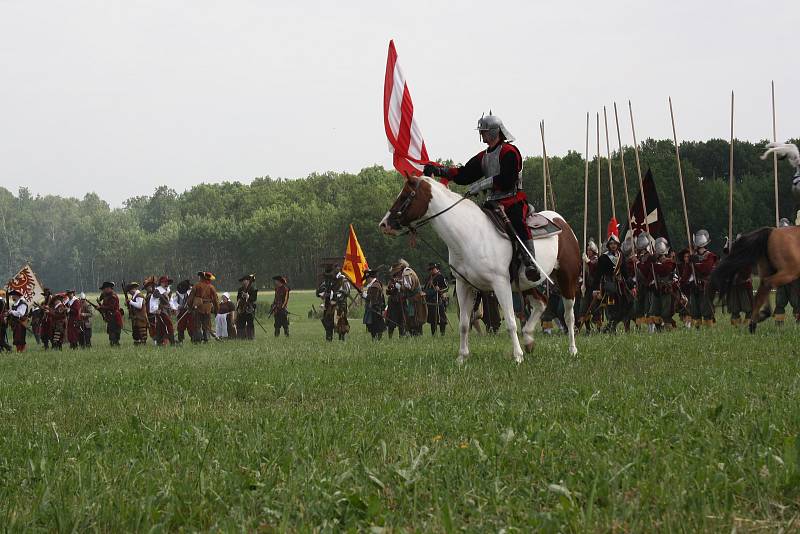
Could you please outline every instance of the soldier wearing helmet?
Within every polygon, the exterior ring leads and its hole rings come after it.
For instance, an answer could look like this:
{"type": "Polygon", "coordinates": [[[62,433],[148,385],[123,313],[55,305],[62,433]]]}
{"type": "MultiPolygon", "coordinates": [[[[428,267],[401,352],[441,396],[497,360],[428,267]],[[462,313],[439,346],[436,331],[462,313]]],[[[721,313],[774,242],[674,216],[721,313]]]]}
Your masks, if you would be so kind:
{"type": "Polygon", "coordinates": [[[677,290],[678,279],[675,262],[671,254],[668,241],[660,236],[654,243],[653,252],[648,261],[648,267],[652,276],[650,303],[648,314],[648,321],[650,333],[663,329],[670,329],[675,325],[672,318],[674,308],[673,297],[677,290]]]}
{"type": "MultiPolygon", "coordinates": [[[[532,236],[526,222],[530,209],[522,183],[522,159],[519,149],[511,143],[516,140],[499,117],[490,113],[479,118],[477,129],[481,139],[489,147],[469,160],[466,165],[459,167],[448,167],[430,164],[426,165],[424,169],[425,175],[442,177],[444,183],[452,181],[460,185],[469,185],[469,194],[474,195],[487,190],[486,207],[495,210],[504,212],[516,233],[530,253],[520,250],[520,257],[525,266],[525,276],[532,281],[538,280],[540,275],[530,256],[535,254],[532,236]]],[[[512,243],[517,240],[511,235],[512,243]]]]}
{"type": "Polygon", "coordinates": [[[602,315],[599,301],[594,298],[594,294],[592,290],[595,285],[599,249],[594,241],[591,237],[586,245],[586,249],[582,257],[584,264],[584,269],[585,277],[582,281],[581,286],[583,290],[579,305],[577,319],[578,329],[585,324],[587,335],[591,329],[591,323],[594,323],[598,330],[602,322],[602,315]]]}
{"type": "Polygon", "coordinates": [[[689,302],[690,312],[695,326],[712,326],[714,322],[714,308],[707,291],[710,276],[719,258],[707,248],[711,241],[708,230],[702,229],[694,234],[693,239],[695,250],[690,260],[692,265],[694,277],[689,302]]]}
{"type": "Polygon", "coordinates": [[[622,256],[620,249],[620,243],[617,228],[611,228],[605,246],[606,250],[599,257],[596,272],[594,277],[593,298],[601,300],[605,306],[608,323],[605,329],[606,332],[615,332],[617,324],[624,320],[624,316],[629,304],[627,283],[627,265],[622,256]]]}
{"type": "Polygon", "coordinates": [[[636,252],[635,288],[635,301],[634,310],[635,322],[638,327],[642,327],[648,324],[648,316],[650,308],[650,304],[652,288],[652,271],[649,266],[649,261],[652,251],[654,240],[647,232],[641,232],[634,237],[634,244],[636,252]]]}

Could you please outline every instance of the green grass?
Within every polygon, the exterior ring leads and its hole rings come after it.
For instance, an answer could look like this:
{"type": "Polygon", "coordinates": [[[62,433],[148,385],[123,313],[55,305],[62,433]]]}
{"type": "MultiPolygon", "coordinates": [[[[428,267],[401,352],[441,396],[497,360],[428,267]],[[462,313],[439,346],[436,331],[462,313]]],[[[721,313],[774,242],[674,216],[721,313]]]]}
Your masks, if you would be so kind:
{"type": "Polygon", "coordinates": [[[579,357],[567,357],[565,337],[542,338],[521,367],[511,362],[507,336],[473,338],[472,357],[464,368],[456,366],[457,334],[452,330],[445,338],[395,339],[373,344],[357,320],[346,343],[325,343],[320,322],[304,318],[313,296],[296,292],[293,297],[292,338],[276,340],[260,331],[256,343],[231,342],[176,348],[135,350],[126,335],[121,350],[111,350],[99,325],[95,330],[95,348],[82,352],[45,353],[38,350],[0,358],[0,523],[9,530],[108,531],[191,530],[387,530],[705,531],[798,529],[800,510],[800,392],[797,327],[762,326],[754,337],[723,324],[712,331],[578,338],[579,357]]]}

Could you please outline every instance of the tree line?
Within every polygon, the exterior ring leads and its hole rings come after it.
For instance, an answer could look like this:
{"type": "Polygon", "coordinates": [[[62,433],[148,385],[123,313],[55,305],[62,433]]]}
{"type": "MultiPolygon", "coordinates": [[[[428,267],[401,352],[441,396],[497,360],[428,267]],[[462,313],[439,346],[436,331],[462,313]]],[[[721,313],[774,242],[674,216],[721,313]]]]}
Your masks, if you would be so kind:
{"type": "MultiPolygon", "coordinates": [[[[387,238],[379,232],[377,224],[399,192],[402,181],[397,172],[372,165],[356,174],[331,172],[298,179],[255,178],[251,183],[229,182],[197,185],[180,194],[165,184],[151,194],[131,198],[115,209],[93,192],[80,199],[33,194],[21,187],[16,195],[0,187],[0,275],[6,281],[24,264],[29,262],[45,284],[55,289],[72,288],[93,292],[103,280],[138,280],[150,274],[168,274],[176,280],[193,277],[199,269],[215,272],[220,288],[233,289],[241,275],[256,272],[258,285],[266,286],[274,274],[287,274],[294,288],[315,287],[323,258],[344,256],[348,225],[352,222],[371,267],[388,266],[402,256],[420,269],[436,259],[427,248],[411,248],[407,238],[387,238]]],[[[708,229],[719,251],[728,225],[728,140],[713,139],[680,144],[689,218],[692,230],[708,229]]],[[[756,143],[734,142],[734,234],[774,224],[773,161],[759,159],[766,141],[756,143]]],[[[643,173],[651,168],[674,247],[684,247],[686,241],[673,141],[648,139],[639,147],[643,173]]],[[[570,223],[581,241],[583,220],[584,161],[580,153],[572,151],[548,159],[557,211],[570,223]]],[[[596,165],[601,164],[601,191],[603,226],[611,215],[607,160],[590,160],[589,236],[604,239],[605,227],[598,231],[596,211],[596,165]]],[[[542,205],[542,158],[526,157],[523,170],[526,192],[538,210],[542,205]]],[[[779,161],[780,214],[794,220],[795,207],[791,195],[791,167],[779,161]]],[[[622,173],[618,153],[613,153],[612,164],[617,220],[626,223],[622,173]]],[[[633,148],[625,148],[624,157],[631,204],[639,190],[633,148]]],[[[446,257],[446,249],[429,228],[424,231],[433,245],[446,257]]]]}

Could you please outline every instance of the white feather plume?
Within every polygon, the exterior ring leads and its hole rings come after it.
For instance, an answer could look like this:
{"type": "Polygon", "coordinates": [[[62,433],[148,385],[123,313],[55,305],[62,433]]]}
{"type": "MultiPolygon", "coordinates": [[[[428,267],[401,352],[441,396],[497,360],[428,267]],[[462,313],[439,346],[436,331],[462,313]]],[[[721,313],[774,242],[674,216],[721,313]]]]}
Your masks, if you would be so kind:
{"type": "Polygon", "coordinates": [[[800,170],[800,151],[796,145],[789,143],[773,143],[766,145],[767,149],[761,156],[761,160],[766,160],[768,156],[774,153],[777,155],[778,159],[788,159],[792,166],[800,170]]]}

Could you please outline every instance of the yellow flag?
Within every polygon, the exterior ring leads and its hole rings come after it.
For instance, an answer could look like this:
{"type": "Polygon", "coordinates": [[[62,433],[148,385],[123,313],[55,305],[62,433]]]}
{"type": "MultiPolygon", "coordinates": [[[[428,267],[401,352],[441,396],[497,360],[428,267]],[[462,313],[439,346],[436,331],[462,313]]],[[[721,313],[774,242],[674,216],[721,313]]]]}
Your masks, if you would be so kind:
{"type": "Polygon", "coordinates": [[[369,269],[367,261],[358,241],[352,223],[349,226],[349,232],[347,245],[341,271],[360,290],[363,284],[364,272],[369,269]]]}

